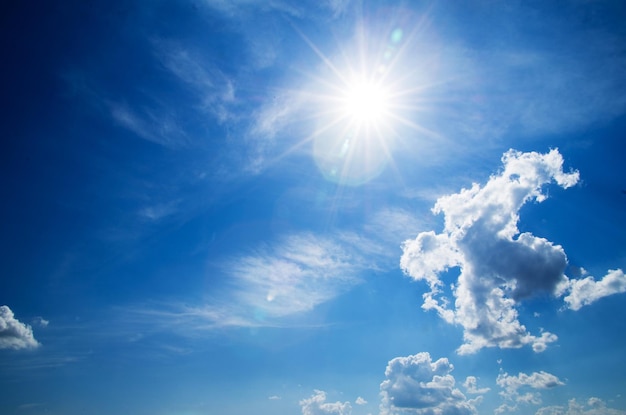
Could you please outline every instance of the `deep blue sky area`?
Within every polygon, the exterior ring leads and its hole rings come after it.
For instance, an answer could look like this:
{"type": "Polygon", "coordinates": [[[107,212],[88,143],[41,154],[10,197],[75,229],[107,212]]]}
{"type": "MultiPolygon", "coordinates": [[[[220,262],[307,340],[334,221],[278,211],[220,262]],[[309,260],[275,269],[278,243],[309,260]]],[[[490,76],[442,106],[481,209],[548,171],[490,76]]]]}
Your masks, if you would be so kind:
{"type": "Polygon", "coordinates": [[[626,81],[626,6],[619,1],[374,1],[202,0],[96,1],[10,1],[0,5],[0,321],[0,413],[10,415],[208,415],[271,414],[280,415],[626,415],[626,275],[626,81]]]}

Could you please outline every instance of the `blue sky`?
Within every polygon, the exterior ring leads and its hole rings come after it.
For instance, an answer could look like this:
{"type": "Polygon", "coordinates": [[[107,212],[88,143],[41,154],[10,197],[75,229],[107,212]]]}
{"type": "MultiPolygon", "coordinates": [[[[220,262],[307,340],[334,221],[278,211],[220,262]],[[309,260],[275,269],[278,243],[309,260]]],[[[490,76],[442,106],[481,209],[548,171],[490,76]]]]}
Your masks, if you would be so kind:
{"type": "Polygon", "coordinates": [[[2,61],[1,243],[0,280],[0,411],[4,414],[133,414],[179,415],[265,413],[280,415],[419,415],[500,414],[575,415],[626,414],[626,294],[626,168],[624,164],[626,121],[626,8],[618,1],[496,2],[401,2],[209,0],[97,1],[87,2],[13,2],[2,6],[0,21],[2,61]]]}

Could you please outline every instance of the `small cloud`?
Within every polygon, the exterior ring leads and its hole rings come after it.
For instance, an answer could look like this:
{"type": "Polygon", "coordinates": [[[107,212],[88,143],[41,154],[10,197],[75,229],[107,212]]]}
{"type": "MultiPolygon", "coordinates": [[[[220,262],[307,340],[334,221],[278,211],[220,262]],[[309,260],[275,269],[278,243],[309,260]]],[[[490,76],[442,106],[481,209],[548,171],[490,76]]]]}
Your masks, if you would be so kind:
{"type": "Polygon", "coordinates": [[[364,405],[368,403],[365,399],[360,396],[355,400],[355,404],[360,405],[364,405]]]}
{"type": "Polygon", "coordinates": [[[16,350],[23,349],[30,349],[38,347],[40,344],[35,340],[31,326],[25,324],[16,319],[11,309],[8,306],[4,305],[0,307],[0,349],[12,349],[16,350]]]}
{"type": "Polygon", "coordinates": [[[139,212],[139,215],[143,218],[147,220],[155,222],[172,215],[177,212],[178,204],[178,200],[173,202],[156,204],[142,208],[139,212]]]}
{"type": "Polygon", "coordinates": [[[473,376],[468,376],[463,384],[465,388],[467,393],[472,394],[482,394],[486,393],[491,389],[487,387],[479,388],[477,386],[477,378],[473,376]]]}
{"type": "Polygon", "coordinates": [[[341,403],[341,402],[330,403],[326,402],[326,392],[319,390],[315,390],[313,395],[310,398],[304,399],[299,402],[302,411],[302,415],[332,415],[330,414],[339,415],[350,415],[352,410],[350,403],[348,402],[341,403]]]}
{"type": "Polygon", "coordinates": [[[568,280],[565,289],[570,293],[564,299],[570,309],[574,310],[578,310],[584,306],[589,305],[598,300],[607,296],[626,292],[626,277],[621,269],[609,270],[608,274],[604,276],[601,280],[597,281],[591,276],[582,279],[568,280]]]}
{"type": "Polygon", "coordinates": [[[454,367],[445,357],[433,362],[429,354],[424,352],[405,357],[396,357],[389,362],[385,371],[386,380],[382,382],[380,386],[382,399],[381,406],[381,415],[399,415],[409,413],[420,415],[438,414],[443,415],[470,415],[475,413],[474,401],[468,400],[455,385],[455,380],[451,373],[454,367]]]}
{"type": "Polygon", "coordinates": [[[273,396],[269,396],[268,399],[271,400],[279,400],[283,399],[281,397],[276,395],[271,395],[273,396]]]}
{"type": "Polygon", "coordinates": [[[46,327],[49,325],[49,321],[39,316],[36,316],[32,321],[33,325],[35,325],[44,328],[42,327],[46,327]]]}
{"type": "Polygon", "coordinates": [[[534,372],[529,375],[521,372],[516,376],[512,376],[507,373],[501,373],[495,382],[503,389],[499,394],[509,401],[530,404],[541,404],[541,399],[539,393],[534,391],[522,393],[519,392],[520,389],[550,389],[564,384],[559,378],[554,375],[544,371],[534,372]]]}

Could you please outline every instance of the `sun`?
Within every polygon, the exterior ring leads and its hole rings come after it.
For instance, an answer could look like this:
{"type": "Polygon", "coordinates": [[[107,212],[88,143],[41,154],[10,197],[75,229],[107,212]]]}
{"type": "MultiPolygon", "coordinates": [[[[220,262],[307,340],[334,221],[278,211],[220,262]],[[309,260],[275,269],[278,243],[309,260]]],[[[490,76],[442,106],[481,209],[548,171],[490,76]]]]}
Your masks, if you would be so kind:
{"type": "Polygon", "coordinates": [[[391,154],[396,134],[394,125],[396,104],[394,95],[384,77],[365,74],[354,75],[355,71],[347,70],[340,73],[338,81],[333,84],[327,95],[322,95],[318,103],[321,110],[313,137],[313,154],[316,164],[327,179],[341,184],[358,185],[365,183],[380,174],[391,160],[391,154]]]}
{"type": "Polygon", "coordinates": [[[340,100],[340,111],[354,123],[360,125],[376,125],[385,121],[390,112],[390,95],[382,83],[361,77],[356,77],[349,82],[340,100]]]}
{"type": "Polygon", "coordinates": [[[423,87],[421,82],[414,82],[421,76],[415,67],[406,65],[404,30],[398,26],[375,27],[361,21],[355,31],[354,39],[338,45],[335,54],[327,55],[303,33],[296,29],[304,41],[319,58],[320,64],[310,76],[311,83],[303,88],[302,100],[307,109],[306,121],[312,121],[309,134],[293,148],[298,148],[305,143],[311,143],[312,156],[319,170],[327,180],[343,185],[358,186],[367,183],[380,175],[389,164],[394,165],[394,155],[406,141],[406,137],[425,131],[416,121],[415,114],[421,110],[422,102],[418,95],[423,87]]]}

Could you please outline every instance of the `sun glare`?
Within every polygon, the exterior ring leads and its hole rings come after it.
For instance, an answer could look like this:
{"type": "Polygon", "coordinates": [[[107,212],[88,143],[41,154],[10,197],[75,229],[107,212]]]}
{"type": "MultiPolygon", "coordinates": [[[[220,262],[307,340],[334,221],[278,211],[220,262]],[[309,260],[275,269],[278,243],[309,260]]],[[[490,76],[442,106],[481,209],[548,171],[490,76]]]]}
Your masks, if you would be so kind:
{"type": "Polygon", "coordinates": [[[389,110],[389,95],[382,85],[372,81],[364,79],[357,79],[349,84],[342,101],[342,111],[353,121],[359,124],[375,124],[383,121],[389,110]]]}
{"type": "Polygon", "coordinates": [[[354,40],[338,48],[343,52],[334,56],[327,56],[306,36],[300,32],[302,38],[318,56],[323,64],[318,73],[312,76],[313,84],[306,91],[312,105],[311,118],[316,122],[311,134],[305,141],[312,141],[312,155],[320,171],[328,180],[342,184],[357,186],[368,182],[382,173],[388,164],[393,163],[393,156],[404,131],[408,128],[421,129],[406,114],[414,108],[407,100],[408,96],[414,99],[414,92],[417,88],[405,82],[415,73],[413,68],[406,73],[402,54],[405,37],[401,26],[390,30],[388,26],[379,31],[361,24],[356,32],[354,40]]]}

